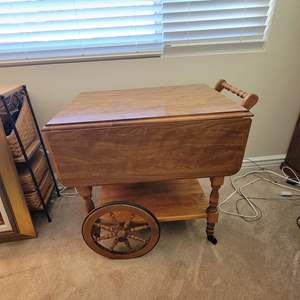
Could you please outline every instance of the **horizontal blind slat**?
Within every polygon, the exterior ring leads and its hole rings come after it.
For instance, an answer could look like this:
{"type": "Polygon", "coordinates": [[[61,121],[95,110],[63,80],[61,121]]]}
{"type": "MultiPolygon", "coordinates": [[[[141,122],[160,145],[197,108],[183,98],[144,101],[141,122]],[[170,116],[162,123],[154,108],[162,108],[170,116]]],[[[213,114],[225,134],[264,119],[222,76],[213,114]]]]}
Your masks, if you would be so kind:
{"type": "Polygon", "coordinates": [[[243,19],[226,20],[202,21],[174,23],[168,23],[164,24],[164,33],[171,32],[191,31],[198,30],[216,29],[237,28],[243,28],[255,26],[265,26],[266,21],[268,17],[255,17],[251,18],[243,19]]]}
{"type": "Polygon", "coordinates": [[[107,9],[99,9],[95,8],[91,9],[84,9],[54,10],[56,9],[43,11],[33,12],[26,12],[12,13],[10,10],[9,13],[1,13],[0,9],[0,22],[3,24],[12,23],[10,24],[30,22],[51,21],[63,20],[74,19],[80,19],[101,18],[105,19],[107,18],[128,17],[145,16],[149,15],[152,16],[156,15],[160,15],[161,11],[161,6],[155,5],[156,6],[144,7],[146,6],[138,7],[128,7],[117,9],[105,8],[107,9]]]}
{"type": "Polygon", "coordinates": [[[41,18],[34,20],[29,18],[25,21],[21,22],[19,20],[10,22],[0,19],[0,28],[3,32],[4,29],[11,30],[16,29],[25,31],[25,28],[31,27],[35,27],[37,29],[41,26],[46,25],[51,26],[51,25],[55,26],[60,25],[68,26],[69,23],[73,24],[75,22],[78,24],[89,26],[91,24],[98,24],[98,27],[128,26],[125,24],[142,24],[147,22],[150,23],[161,23],[161,15],[153,15],[124,16],[107,18],[92,17],[88,18],[84,18],[81,16],[76,17],[75,15],[68,18],[59,18],[53,19],[41,18]]]}
{"type": "Polygon", "coordinates": [[[62,40],[54,40],[50,42],[42,42],[44,41],[36,42],[29,42],[25,44],[17,43],[6,44],[5,48],[0,47],[0,53],[15,52],[19,52],[20,50],[27,51],[40,51],[64,49],[82,48],[86,48],[91,47],[91,48],[98,47],[104,47],[128,45],[133,45],[135,46],[151,44],[160,44],[159,36],[153,36],[142,35],[133,37],[127,36],[128,37],[111,38],[104,38],[80,40],[70,40],[66,41],[62,40]]]}
{"type": "Polygon", "coordinates": [[[161,1],[142,0],[144,1],[110,1],[88,0],[90,1],[82,0],[37,0],[35,1],[26,1],[20,2],[12,1],[8,3],[0,3],[0,14],[13,13],[13,14],[20,13],[24,13],[35,12],[40,13],[45,11],[78,10],[91,9],[95,9],[99,8],[103,10],[120,10],[128,8],[134,9],[140,7],[154,7],[155,4],[161,1]]]}
{"type": "Polygon", "coordinates": [[[218,10],[241,9],[245,9],[269,6],[270,0],[252,0],[248,1],[240,0],[232,1],[234,0],[213,0],[209,1],[197,1],[188,3],[180,1],[177,3],[168,3],[164,2],[164,14],[178,12],[202,11],[218,10]]]}
{"type": "Polygon", "coordinates": [[[79,39],[83,39],[87,36],[98,37],[116,37],[129,35],[132,36],[140,34],[154,34],[160,32],[160,25],[146,25],[142,26],[136,26],[105,28],[99,28],[71,30],[53,30],[38,32],[22,32],[10,34],[0,34],[0,46],[2,43],[13,42],[17,43],[19,42],[23,43],[29,41],[48,41],[55,40],[59,38],[63,40],[73,39],[75,38],[79,39]]]}
{"type": "Polygon", "coordinates": [[[256,8],[251,8],[246,10],[242,9],[221,10],[201,11],[185,12],[169,13],[165,14],[163,22],[165,23],[174,22],[182,22],[203,21],[210,20],[229,19],[244,18],[253,17],[266,16],[268,12],[269,7],[268,6],[264,7],[256,8]]]}
{"type": "Polygon", "coordinates": [[[241,41],[241,37],[239,34],[235,36],[234,35],[230,36],[226,36],[217,38],[203,38],[195,39],[187,41],[184,43],[181,41],[178,42],[178,45],[171,44],[167,44],[168,49],[169,48],[176,48],[193,47],[209,45],[221,45],[232,44],[232,43],[236,44],[240,43],[242,44],[255,42],[255,43],[264,41],[263,40],[263,34],[252,34],[248,33],[247,36],[247,40],[245,41],[241,41]]]}
{"type": "Polygon", "coordinates": [[[261,34],[265,31],[265,26],[258,26],[258,27],[236,28],[221,29],[203,30],[198,30],[186,32],[175,32],[165,33],[165,38],[167,42],[169,41],[178,40],[189,40],[197,38],[197,39],[206,38],[217,38],[235,36],[240,35],[241,37],[246,36],[250,34],[252,35],[255,34],[261,34]],[[188,39],[187,38],[188,35],[188,39]]]}
{"type": "Polygon", "coordinates": [[[42,51],[30,52],[26,53],[26,58],[23,54],[19,53],[14,54],[8,53],[3,54],[2,57],[6,64],[10,65],[17,61],[21,64],[22,63],[27,61],[32,62],[39,61],[44,62],[56,60],[60,61],[64,61],[66,59],[77,60],[86,59],[103,58],[126,57],[139,56],[144,54],[148,56],[157,56],[161,48],[161,44],[149,44],[145,45],[140,45],[137,47],[132,45],[126,46],[120,46],[104,47],[106,48],[99,47],[80,49],[77,48],[73,49],[62,50],[58,49],[49,51],[42,51]]]}

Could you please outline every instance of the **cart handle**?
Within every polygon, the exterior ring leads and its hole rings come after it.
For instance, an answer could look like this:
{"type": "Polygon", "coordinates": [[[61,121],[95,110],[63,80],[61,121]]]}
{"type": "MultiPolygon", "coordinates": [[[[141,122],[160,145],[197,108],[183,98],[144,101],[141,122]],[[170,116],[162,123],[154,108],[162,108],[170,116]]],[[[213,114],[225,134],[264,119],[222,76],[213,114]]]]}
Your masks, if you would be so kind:
{"type": "Polygon", "coordinates": [[[227,82],[226,80],[222,79],[220,80],[219,80],[215,86],[215,90],[219,92],[220,92],[224,89],[225,89],[229,91],[243,99],[242,102],[242,106],[247,109],[250,110],[257,102],[259,98],[256,94],[254,94],[248,93],[240,89],[235,87],[228,83],[227,82]]]}

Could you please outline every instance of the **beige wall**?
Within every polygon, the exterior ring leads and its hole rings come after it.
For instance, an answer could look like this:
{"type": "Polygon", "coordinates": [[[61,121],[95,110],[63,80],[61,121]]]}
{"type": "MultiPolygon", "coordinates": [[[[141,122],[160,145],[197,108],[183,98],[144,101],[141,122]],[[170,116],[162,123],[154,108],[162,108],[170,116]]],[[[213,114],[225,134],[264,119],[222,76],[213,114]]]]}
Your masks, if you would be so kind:
{"type": "Polygon", "coordinates": [[[264,51],[248,53],[215,54],[183,57],[97,62],[33,66],[8,68],[0,68],[0,83],[24,83],[28,86],[36,113],[41,124],[43,124],[68,102],[81,91],[141,87],[164,85],[176,85],[203,82],[212,85],[220,78],[224,78],[238,86],[258,94],[261,98],[260,103],[252,110],[256,115],[254,120],[250,138],[247,149],[247,156],[260,156],[286,153],[289,141],[300,107],[300,57],[300,0],[278,0],[270,35],[264,51]]]}

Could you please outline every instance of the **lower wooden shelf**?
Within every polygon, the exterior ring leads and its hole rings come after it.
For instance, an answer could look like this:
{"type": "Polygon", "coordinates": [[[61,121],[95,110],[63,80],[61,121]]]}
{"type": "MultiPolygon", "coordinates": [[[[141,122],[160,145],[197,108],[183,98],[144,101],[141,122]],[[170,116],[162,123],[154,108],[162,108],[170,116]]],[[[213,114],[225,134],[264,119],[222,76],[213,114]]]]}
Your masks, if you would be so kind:
{"type": "Polygon", "coordinates": [[[185,180],[177,180],[160,182],[156,182],[132,184],[108,185],[102,186],[99,201],[99,205],[112,201],[129,201],[143,206],[152,212],[160,222],[172,221],[189,220],[197,218],[206,218],[206,209],[208,206],[208,201],[197,179],[187,179],[185,180]]]}

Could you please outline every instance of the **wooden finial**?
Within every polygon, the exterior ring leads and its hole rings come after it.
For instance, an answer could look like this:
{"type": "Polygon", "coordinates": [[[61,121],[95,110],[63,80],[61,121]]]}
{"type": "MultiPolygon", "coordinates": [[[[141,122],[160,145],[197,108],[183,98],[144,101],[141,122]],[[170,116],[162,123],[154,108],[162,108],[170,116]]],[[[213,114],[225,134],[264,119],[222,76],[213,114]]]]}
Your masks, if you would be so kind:
{"type": "Polygon", "coordinates": [[[220,79],[215,86],[215,90],[219,92],[221,92],[223,90],[224,86],[223,86],[226,82],[226,80],[222,79],[220,79]]]}
{"type": "Polygon", "coordinates": [[[259,97],[257,95],[253,94],[249,94],[247,97],[246,96],[242,102],[242,106],[249,110],[258,102],[259,97]]]}

